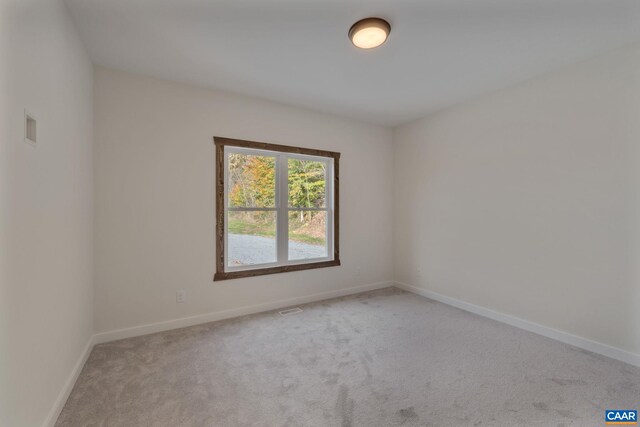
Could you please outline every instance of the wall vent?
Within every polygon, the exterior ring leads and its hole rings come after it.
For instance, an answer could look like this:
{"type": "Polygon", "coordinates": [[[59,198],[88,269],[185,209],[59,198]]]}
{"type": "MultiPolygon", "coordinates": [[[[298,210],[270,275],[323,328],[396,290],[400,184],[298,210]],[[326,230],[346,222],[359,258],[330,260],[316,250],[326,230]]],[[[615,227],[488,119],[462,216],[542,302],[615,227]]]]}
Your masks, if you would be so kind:
{"type": "Polygon", "coordinates": [[[26,110],[25,111],[25,141],[33,144],[37,144],[37,123],[35,117],[26,110]]]}

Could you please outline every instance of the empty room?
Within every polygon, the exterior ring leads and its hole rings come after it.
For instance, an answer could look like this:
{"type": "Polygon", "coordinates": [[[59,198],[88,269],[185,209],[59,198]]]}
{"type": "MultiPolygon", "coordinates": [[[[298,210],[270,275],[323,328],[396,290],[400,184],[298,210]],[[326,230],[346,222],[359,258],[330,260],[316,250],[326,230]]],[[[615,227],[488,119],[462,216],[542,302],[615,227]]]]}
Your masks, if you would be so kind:
{"type": "Polygon", "coordinates": [[[579,427],[637,425],[640,406],[640,0],[0,0],[0,427],[387,427],[394,426],[579,427]]]}

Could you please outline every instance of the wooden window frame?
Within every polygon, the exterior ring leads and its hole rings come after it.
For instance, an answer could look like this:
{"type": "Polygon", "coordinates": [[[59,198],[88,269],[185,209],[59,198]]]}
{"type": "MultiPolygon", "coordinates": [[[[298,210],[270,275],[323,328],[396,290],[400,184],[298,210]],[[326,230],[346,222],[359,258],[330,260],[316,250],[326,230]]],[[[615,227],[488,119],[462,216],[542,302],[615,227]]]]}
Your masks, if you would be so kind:
{"type": "Polygon", "coordinates": [[[272,274],[336,266],[341,265],[339,254],[339,165],[340,153],[336,152],[275,144],[234,139],[215,136],[214,140],[216,151],[216,272],[214,276],[214,281],[251,277],[272,274]],[[303,262],[263,268],[258,267],[250,269],[235,271],[225,271],[225,215],[226,211],[225,200],[225,156],[224,147],[233,147],[319,157],[332,159],[333,165],[333,180],[331,184],[333,195],[333,260],[317,262],[303,262]]]}

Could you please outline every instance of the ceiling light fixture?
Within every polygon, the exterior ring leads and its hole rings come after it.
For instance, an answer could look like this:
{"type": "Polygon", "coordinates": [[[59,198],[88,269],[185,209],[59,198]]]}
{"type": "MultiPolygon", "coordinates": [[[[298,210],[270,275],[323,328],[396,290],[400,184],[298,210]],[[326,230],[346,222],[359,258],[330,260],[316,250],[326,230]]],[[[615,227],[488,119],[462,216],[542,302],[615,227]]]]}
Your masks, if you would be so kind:
{"type": "Polygon", "coordinates": [[[380,18],[365,18],[355,23],[350,29],[348,34],[352,42],[356,47],[364,49],[369,49],[377,47],[381,45],[386,41],[391,29],[390,24],[386,21],[380,18]]]}

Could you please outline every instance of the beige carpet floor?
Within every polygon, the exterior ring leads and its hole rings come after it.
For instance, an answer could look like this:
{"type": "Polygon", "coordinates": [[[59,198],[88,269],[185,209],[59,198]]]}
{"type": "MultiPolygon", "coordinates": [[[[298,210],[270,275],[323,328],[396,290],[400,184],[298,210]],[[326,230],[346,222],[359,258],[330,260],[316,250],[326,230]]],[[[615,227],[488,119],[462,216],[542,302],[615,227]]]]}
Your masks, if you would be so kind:
{"type": "Polygon", "coordinates": [[[304,312],[283,317],[275,311],[103,344],[94,348],[58,421],[57,426],[373,426],[604,426],[604,409],[640,409],[640,369],[392,288],[381,290],[302,306],[304,312]]]}

